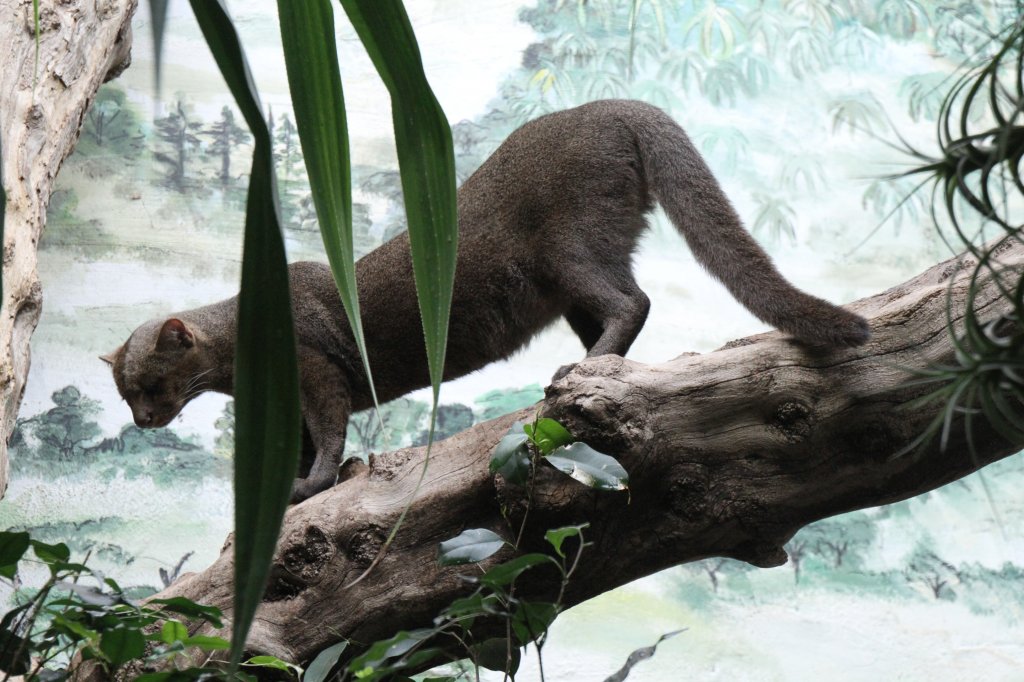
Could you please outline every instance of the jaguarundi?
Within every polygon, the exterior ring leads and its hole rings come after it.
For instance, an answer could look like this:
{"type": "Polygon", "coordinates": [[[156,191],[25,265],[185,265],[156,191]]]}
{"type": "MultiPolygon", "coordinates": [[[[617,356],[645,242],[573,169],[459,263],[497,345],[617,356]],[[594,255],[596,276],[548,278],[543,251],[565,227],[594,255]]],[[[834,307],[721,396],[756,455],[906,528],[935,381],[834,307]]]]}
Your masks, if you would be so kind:
{"type": "MultiPolygon", "coordinates": [[[[457,197],[459,240],[445,379],[457,378],[510,355],[563,315],[592,357],[607,354],[625,355],[646,320],[650,301],[634,280],[631,259],[655,201],[659,202],[700,263],[757,317],[810,345],[840,347],[861,345],[870,337],[865,319],[795,288],[778,273],[770,259],[743,227],[741,220],[685,132],[659,108],[637,101],[607,100],[543,116],[518,128],[460,188],[457,197]]],[[[292,499],[297,502],[332,486],[337,478],[350,413],[373,406],[367,380],[328,265],[299,261],[289,266],[305,435],[302,478],[295,480],[292,499]]],[[[217,303],[146,322],[104,360],[111,364],[116,385],[139,427],[165,427],[193,397],[206,390],[232,394],[237,296],[217,303]]],[[[401,234],[360,259],[356,267],[362,318],[380,401],[387,401],[429,384],[407,234],[401,234]]]]}

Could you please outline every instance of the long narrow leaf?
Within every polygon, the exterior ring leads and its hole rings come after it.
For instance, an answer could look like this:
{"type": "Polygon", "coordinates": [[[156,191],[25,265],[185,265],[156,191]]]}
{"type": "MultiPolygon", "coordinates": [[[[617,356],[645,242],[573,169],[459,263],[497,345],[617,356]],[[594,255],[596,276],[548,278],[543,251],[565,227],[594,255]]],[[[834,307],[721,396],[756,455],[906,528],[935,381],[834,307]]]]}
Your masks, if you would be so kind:
{"type": "MultiPolygon", "coordinates": [[[[424,334],[433,401],[428,431],[427,455],[415,490],[419,490],[426,475],[437,416],[440,386],[442,381],[458,243],[454,155],[450,126],[426,79],[412,27],[401,0],[339,0],[389,92],[406,212],[413,270],[424,334]]],[[[369,573],[392,542],[411,507],[414,491],[390,532],[377,558],[350,586],[369,573]]]]}
{"type": "Polygon", "coordinates": [[[426,79],[415,37],[403,4],[398,0],[340,0],[391,96],[392,111],[416,285],[426,344],[429,371],[436,404],[442,379],[458,240],[454,156],[450,126],[426,79]]]}
{"type": "Polygon", "coordinates": [[[276,542],[298,464],[301,439],[301,423],[295,343],[290,304],[288,276],[271,151],[271,140],[242,48],[222,0],[191,0],[192,8],[206,40],[254,138],[254,154],[247,201],[235,370],[236,451],[235,458],[235,586],[232,643],[232,664],[236,667],[243,653],[246,635],[262,596],[276,542]]]}
{"type": "Polygon", "coordinates": [[[162,70],[162,50],[165,31],[169,0],[149,0],[151,32],[153,42],[155,87],[158,99],[161,94],[162,70]]]}
{"type": "Polygon", "coordinates": [[[375,405],[377,401],[361,322],[354,263],[350,158],[344,98],[338,64],[334,30],[333,11],[330,0],[309,0],[301,2],[278,0],[281,35],[295,119],[323,241],[337,287],[361,356],[375,405]]]}

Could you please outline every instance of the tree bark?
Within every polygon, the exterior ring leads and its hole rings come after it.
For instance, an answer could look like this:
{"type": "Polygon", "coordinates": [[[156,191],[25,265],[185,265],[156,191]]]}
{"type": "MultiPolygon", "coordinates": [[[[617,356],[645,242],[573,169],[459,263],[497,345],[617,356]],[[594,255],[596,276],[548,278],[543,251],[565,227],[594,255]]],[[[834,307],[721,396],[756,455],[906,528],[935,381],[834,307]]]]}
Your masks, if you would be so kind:
{"type": "Polygon", "coordinates": [[[7,488],[9,467],[6,444],[14,426],[29,369],[29,341],[41,313],[42,292],[37,273],[36,248],[46,220],[46,211],[55,177],[63,161],[74,148],[84,116],[101,83],[119,74],[130,63],[131,19],[138,0],[63,0],[57,3],[41,2],[37,64],[32,0],[0,0],[0,100],[0,137],[3,185],[7,194],[3,246],[3,298],[0,313],[0,457],[0,498],[7,488]]]}
{"type": "MultiPolygon", "coordinates": [[[[669,566],[709,557],[733,557],[763,568],[786,562],[783,546],[805,524],[836,514],[902,500],[944,485],[1016,450],[981,423],[974,424],[975,456],[969,455],[960,428],[954,428],[945,451],[933,439],[919,453],[893,457],[923,431],[940,406],[911,403],[929,388],[906,386],[912,369],[952,360],[952,346],[946,325],[947,292],[955,320],[968,288],[959,262],[950,260],[901,285],[849,306],[871,320],[873,339],[863,348],[818,353],[772,333],[745,338],[706,355],[687,355],[663,364],[645,365],[611,355],[588,360],[548,389],[540,410],[564,423],[576,437],[617,458],[630,473],[630,493],[594,492],[545,465],[538,466],[521,552],[544,551],[543,531],[564,525],[590,523],[583,560],[565,594],[566,607],[669,566]]],[[[357,646],[426,624],[454,599],[470,590],[458,575],[477,573],[476,567],[439,567],[436,544],[472,527],[485,527],[511,540],[523,516],[527,491],[488,473],[489,455],[514,421],[533,418],[532,408],[475,427],[433,446],[429,473],[394,544],[364,581],[346,588],[373,560],[419,478],[425,449],[411,448],[371,457],[369,465],[347,463],[341,484],[287,511],[270,583],[249,638],[249,650],[302,663],[343,637],[357,646]]],[[[220,558],[204,572],[184,576],[159,596],[181,596],[231,612],[233,563],[230,537],[220,558]]],[[[554,600],[561,576],[537,569],[517,583],[517,597],[554,600]]],[[[993,318],[1010,309],[990,281],[979,292],[975,308],[993,318]]],[[[1024,246],[1000,255],[1019,272],[1024,262],[1024,246]]],[[[482,563],[485,569],[518,553],[508,548],[482,563]]]]}

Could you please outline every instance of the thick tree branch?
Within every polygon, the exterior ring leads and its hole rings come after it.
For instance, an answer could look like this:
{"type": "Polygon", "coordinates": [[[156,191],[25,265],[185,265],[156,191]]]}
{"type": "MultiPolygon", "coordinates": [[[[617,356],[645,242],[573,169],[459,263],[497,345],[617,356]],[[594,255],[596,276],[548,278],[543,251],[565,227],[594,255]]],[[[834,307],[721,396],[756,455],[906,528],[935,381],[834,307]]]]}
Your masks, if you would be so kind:
{"type": "MultiPolygon", "coordinates": [[[[800,527],[827,516],[904,499],[935,488],[1010,454],[1014,449],[983,427],[976,428],[977,460],[972,459],[956,429],[946,452],[933,442],[918,454],[892,458],[921,432],[939,407],[909,405],[924,389],[906,387],[907,367],[921,368],[952,358],[946,323],[947,291],[955,312],[962,304],[967,283],[950,260],[906,283],[850,306],[872,320],[873,339],[866,348],[816,353],[770,333],[747,338],[709,354],[685,356],[657,366],[609,356],[586,361],[550,389],[541,408],[594,447],[617,457],[631,474],[631,494],[594,492],[545,466],[539,468],[523,551],[543,550],[543,530],[588,521],[593,542],[565,597],[569,606],[668,566],[712,556],[728,556],[767,568],[786,561],[783,546],[800,527]]],[[[474,571],[473,567],[443,568],[436,563],[437,544],[469,527],[485,527],[512,539],[503,508],[518,528],[526,492],[488,474],[489,454],[514,420],[531,417],[532,409],[474,427],[434,446],[428,477],[393,547],[368,577],[350,589],[343,588],[369,564],[418,479],[425,451],[418,447],[372,457],[369,465],[351,465],[342,484],[288,511],[271,583],[250,638],[250,649],[302,663],[341,638],[366,644],[404,629],[427,625],[444,606],[468,589],[457,575],[474,571]]],[[[232,560],[229,541],[221,558],[203,573],[187,575],[162,593],[218,605],[230,615],[232,560]]],[[[537,571],[517,587],[518,596],[552,598],[559,587],[556,572],[537,571]]],[[[978,296],[977,309],[996,317],[1005,306],[989,283],[978,296]]],[[[1024,247],[1003,252],[1005,263],[1024,265],[1024,247]]],[[[484,566],[510,559],[512,550],[503,550],[484,566]]]]}
{"type": "Polygon", "coordinates": [[[6,444],[14,425],[29,368],[29,341],[41,313],[42,293],[36,270],[36,250],[46,218],[46,211],[56,174],[78,139],[80,126],[100,84],[119,74],[129,64],[131,36],[130,20],[138,0],[69,0],[57,3],[41,2],[37,64],[34,14],[31,0],[0,0],[0,113],[3,181],[7,196],[3,250],[3,296],[0,323],[0,415],[0,498],[7,487],[8,467],[6,444]]]}

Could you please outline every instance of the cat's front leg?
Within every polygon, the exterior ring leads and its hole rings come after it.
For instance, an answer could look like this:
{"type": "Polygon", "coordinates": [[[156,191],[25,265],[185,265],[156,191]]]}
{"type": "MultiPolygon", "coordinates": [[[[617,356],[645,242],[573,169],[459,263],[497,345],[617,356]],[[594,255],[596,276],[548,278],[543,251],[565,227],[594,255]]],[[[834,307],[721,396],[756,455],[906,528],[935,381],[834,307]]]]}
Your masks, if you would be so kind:
{"type": "Polygon", "coordinates": [[[293,485],[291,503],[298,503],[333,486],[336,481],[344,450],[346,429],[351,410],[351,400],[347,381],[340,369],[319,352],[300,347],[299,352],[300,388],[303,418],[311,442],[303,447],[311,447],[316,452],[306,478],[297,478],[293,485]]]}

